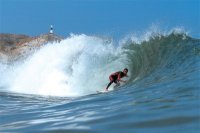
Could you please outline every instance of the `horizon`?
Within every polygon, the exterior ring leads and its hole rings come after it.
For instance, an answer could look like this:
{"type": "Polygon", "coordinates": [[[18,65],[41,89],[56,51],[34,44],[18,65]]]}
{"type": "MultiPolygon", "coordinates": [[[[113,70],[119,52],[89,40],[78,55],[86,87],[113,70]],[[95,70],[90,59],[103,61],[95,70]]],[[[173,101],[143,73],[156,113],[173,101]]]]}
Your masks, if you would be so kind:
{"type": "Polygon", "coordinates": [[[61,0],[56,1],[54,0],[45,0],[41,1],[37,0],[0,0],[0,33],[21,34],[31,36],[35,36],[47,33],[49,33],[50,25],[53,25],[55,34],[65,37],[70,35],[71,33],[76,34],[81,34],[110,37],[115,38],[122,38],[131,34],[144,34],[149,31],[157,29],[162,32],[170,31],[173,29],[179,28],[189,33],[189,36],[196,38],[200,38],[200,33],[198,29],[200,29],[200,0],[159,0],[161,1],[152,0],[148,1],[144,0],[107,0],[98,0],[94,1],[90,0],[67,0],[69,1],[61,0]]]}

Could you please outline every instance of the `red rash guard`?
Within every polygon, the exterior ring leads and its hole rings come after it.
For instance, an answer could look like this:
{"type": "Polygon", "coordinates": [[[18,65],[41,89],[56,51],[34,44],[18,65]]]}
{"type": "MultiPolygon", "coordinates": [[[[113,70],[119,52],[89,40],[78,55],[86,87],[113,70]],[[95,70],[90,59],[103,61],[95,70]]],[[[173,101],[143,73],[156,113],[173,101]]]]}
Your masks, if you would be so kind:
{"type": "Polygon", "coordinates": [[[125,76],[127,76],[121,71],[117,71],[119,72],[116,72],[110,75],[109,77],[110,81],[118,82],[116,81],[118,81],[125,76]]]}

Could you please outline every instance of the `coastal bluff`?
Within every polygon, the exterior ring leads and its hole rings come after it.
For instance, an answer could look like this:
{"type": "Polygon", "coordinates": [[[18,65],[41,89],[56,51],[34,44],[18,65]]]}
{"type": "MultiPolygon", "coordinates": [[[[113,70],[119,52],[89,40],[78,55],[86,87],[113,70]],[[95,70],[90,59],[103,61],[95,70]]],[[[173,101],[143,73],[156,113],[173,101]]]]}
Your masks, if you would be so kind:
{"type": "Polygon", "coordinates": [[[11,63],[16,61],[20,59],[23,59],[27,57],[43,46],[48,43],[59,42],[62,40],[63,40],[63,38],[55,34],[51,34],[49,33],[47,34],[43,34],[39,36],[34,37],[26,36],[28,35],[14,34],[0,34],[0,62],[3,63],[11,63]]]}

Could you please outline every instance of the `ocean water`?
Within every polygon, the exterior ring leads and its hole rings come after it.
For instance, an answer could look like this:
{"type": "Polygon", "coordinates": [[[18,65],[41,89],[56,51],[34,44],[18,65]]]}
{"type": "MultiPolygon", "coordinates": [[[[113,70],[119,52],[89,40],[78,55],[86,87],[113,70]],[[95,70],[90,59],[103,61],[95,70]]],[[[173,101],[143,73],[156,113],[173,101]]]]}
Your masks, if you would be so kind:
{"type": "Polygon", "coordinates": [[[57,42],[46,45],[26,59],[10,64],[0,63],[0,132],[75,132],[79,133],[100,132],[98,133],[107,132],[119,133],[126,132],[151,132],[156,133],[162,132],[200,133],[200,40],[191,37],[184,33],[172,32],[168,34],[152,34],[146,38],[138,39],[131,37],[124,39],[118,44],[108,39],[93,36],[81,35],[72,35],[61,42],[57,42]],[[128,82],[115,89],[111,86],[108,93],[98,94],[95,90],[103,90],[109,81],[108,77],[110,73],[121,70],[126,67],[129,69],[128,78],[124,79],[128,82]]]}

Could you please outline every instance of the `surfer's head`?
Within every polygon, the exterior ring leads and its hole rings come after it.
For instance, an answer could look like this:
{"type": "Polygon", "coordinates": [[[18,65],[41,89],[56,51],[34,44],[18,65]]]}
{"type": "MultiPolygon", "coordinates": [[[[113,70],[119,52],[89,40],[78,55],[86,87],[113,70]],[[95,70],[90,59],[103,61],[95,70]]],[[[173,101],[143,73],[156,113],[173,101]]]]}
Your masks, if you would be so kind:
{"type": "Polygon", "coordinates": [[[123,73],[127,74],[128,73],[128,69],[126,68],[124,68],[123,73]]]}

